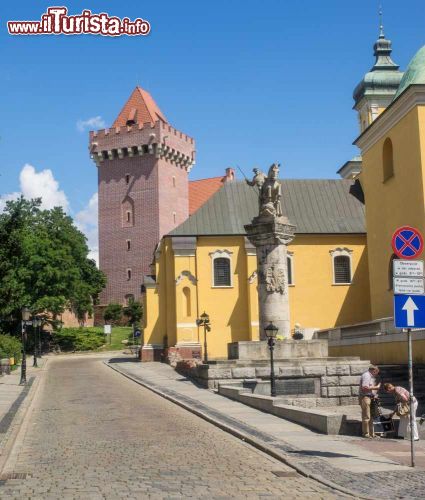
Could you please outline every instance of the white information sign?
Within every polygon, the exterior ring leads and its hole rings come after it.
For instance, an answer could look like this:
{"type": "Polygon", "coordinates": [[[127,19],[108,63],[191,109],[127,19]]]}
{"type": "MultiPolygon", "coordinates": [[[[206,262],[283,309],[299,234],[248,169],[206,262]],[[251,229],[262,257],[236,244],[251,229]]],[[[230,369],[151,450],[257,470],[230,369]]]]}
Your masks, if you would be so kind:
{"type": "Polygon", "coordinates": [[[106,335],[110,335],[111,333],[111,325],[104,325],[104,334],[106,335]]]}
{"type": "Polygon", "coordinates": [[[422,295],[425,293],[424,284],[424,278],[418,278],[394,277],[393,287],[395,294],[410,295],[422,295]]]}
{"type": "Polygon", "coordinates": [[[393,259],[393,273],[394,277],[424,277],[424,262],[420,260],[403,260],[393,259]]]}

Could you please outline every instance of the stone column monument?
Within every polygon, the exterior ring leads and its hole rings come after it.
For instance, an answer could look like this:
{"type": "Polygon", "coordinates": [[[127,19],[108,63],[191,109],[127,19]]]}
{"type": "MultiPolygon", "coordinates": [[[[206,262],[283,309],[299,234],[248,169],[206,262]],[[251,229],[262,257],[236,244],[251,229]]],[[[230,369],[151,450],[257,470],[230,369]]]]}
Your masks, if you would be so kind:
{"type": "Polygon", "coordinates": [[[257,249],[258,290],[260,339],[266,340],[264,329],[271,321],[280,329],[278,334],[290,339],[290,319],[288,293],[287,246],[293,239],[295,228],[282,213],[281,200],[281,185],[278,178],[280,164],[273,164],[269,169],[267,176],[258,169],[254,169],[255,176],[252,181],[246,181],[250,185],[257,188],[259,193],[259,215],[252,220],[251,224],[245,226],[248,238],[257,249]]]}

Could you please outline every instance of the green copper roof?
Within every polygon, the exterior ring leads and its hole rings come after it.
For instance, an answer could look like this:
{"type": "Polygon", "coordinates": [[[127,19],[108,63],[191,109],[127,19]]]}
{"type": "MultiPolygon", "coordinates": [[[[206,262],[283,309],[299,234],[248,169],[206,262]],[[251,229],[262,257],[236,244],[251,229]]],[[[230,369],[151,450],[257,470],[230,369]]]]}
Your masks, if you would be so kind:
{"type": "Polygon", "coordinates": [[[425,46],[423,46],[416,54],[411,61],[401,81],[395,97],[397,97],[405,90],[411,85],[418,84],[425,84],[425,46]]]}
{"type": "Polygon", "coordinates": [[[392,47],[392,42],[386,38],[381,25],[379,38],[374,45],[374,54],[376,58],[374,66],[371,69],[364,77],[362,81],[358,84],[354,91],[353,95],[356,105],[364,96],[371,95],[393,95],[397,90],[404,73],[399,71],[399,66],[391,59],[392,47]]]}
{"type": "MultiPolygon", "coordinates": [[[[333,234],[366,233],[365,222],[364,206],[351,192],[353,182],[349,180],[338,179],[332,180],[302,180],[282,180],[282,206],[283,212],[296,227],[296,234],[333,234]]],[[[249,224],[254,217],[258,215],[258,194],[256,188],[248,186],[245,181],[233,181],[227,183],[218,191],[200,208],[182,224],[169,233],[172,236],[233,235],[245,235],[244,225],[249,224]]]]}

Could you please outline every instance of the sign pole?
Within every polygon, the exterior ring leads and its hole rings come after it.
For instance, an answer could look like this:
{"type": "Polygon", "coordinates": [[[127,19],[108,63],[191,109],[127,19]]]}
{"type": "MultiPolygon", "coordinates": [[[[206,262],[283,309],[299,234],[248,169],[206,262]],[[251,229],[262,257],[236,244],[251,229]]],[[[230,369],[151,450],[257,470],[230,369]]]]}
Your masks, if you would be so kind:
{"type": "Polygon", "coordinates": [[[410,429],[411,451],[411,467],[415,467],[415,455],[414,444],[413,425],[415,417],[414,412],[414,405],[413,401],[414,397],[413,386],[413,365],[412,346],[412,342],[411,329],[409,328],[407,329],[408,339],[408,366],[409,382],[410,404],[410,429]]]}

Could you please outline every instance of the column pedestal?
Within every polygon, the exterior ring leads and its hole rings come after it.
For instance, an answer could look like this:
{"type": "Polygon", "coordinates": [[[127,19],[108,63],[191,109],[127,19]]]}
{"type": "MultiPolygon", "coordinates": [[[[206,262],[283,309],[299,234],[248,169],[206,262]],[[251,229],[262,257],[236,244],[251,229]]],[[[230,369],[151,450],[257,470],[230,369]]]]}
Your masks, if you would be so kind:
{"type": "Polygon", "coordinates": [[[287,245],[294,239],[295,226],[291,224],[286,217],[260,216],[253,219],[252,223],[245,226],[248,238],[256,248],[257,252],[258,290],[260,335],[261,341],[266,339],[264,329],[271,321],[280,329],[278,334],[290,339],[290,319],[288,289],[287,254],[287,245]]]}

